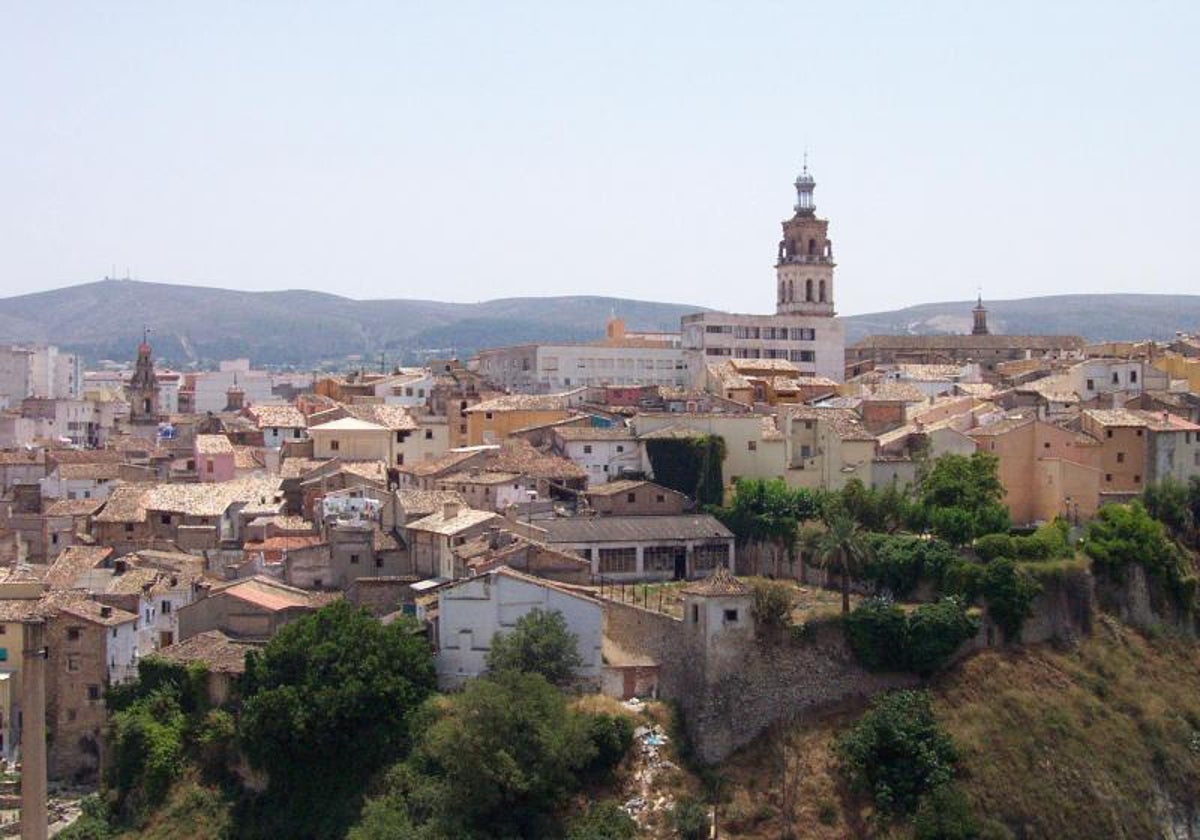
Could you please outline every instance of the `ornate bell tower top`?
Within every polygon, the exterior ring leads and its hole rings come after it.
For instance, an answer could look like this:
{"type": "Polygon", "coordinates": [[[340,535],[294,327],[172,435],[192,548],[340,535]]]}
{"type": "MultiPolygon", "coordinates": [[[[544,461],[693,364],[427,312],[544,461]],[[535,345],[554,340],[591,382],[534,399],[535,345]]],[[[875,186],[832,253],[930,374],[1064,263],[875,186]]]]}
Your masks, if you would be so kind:
{"type": "Polygon", "coordinates": [[[809,172],[807,166],[807,153],[805,153],[802,171],[794,183],[797,194],[797,201],[794,207],[796,214],[811,216],[815,214],[815,206],[814,193],[816,184],[815,180],[809,172]]]}
{"type": "Polygon", "coordinates": [[[134,372],[128,386],[131,421],[137,425],[149,425],[158,423],[159,415],[160,388],[157,379],[152,356],[152,349],[148,341],[149,329],[144,331],[142,342],[138,346],[134,372]]]}
{"type": "Polygon", "coordinates": [[[833,316],[834,312],[833,293],[833,266],[832,243],[828,236],[828,220],[817,218],[813,194],[817,182],[808,170],[806,153],[801,173],[795,180],[796,198],[793,216],[782,223],[783,238],[778,244],[776,268],[777,280],[777,313],[833,316]]]}

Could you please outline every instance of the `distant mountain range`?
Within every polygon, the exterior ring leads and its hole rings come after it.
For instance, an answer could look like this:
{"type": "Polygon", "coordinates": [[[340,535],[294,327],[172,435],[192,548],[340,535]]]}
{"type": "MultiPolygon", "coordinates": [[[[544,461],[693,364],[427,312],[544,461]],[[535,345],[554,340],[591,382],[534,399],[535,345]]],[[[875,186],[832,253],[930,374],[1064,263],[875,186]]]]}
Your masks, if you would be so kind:
{"type": "MultiPolygon", "coordinates": [[[[534,341],[591,340],[602,336],[604,321],[615,312],[631,330],[678,331],[680,315],[702,311],[703,307],[594,296],[507,298],[472,304],[393,299],[358,301],[335,295],[308,291],[250,292],[124,280],[104,280],[50,291],[0,299],[0,341],[50,342],[92,360],[131,358],[144,325],[152,328],[156,356],[176,366],[211,363],[221,359],[248,357],[256,364],[305,366],[344,363],[348,355],[362,355],[365,364],[376,364],[381,353],[389,364],[453,355],[464,358],[482,348],[534,341]]],[[[1176,331],[1200,331],[1200,295],[1070,295],[987,302],[992,332],[1015,334],[1079,334],[1090,340],[1168,338],[1176,331]]],[[[972,301],[923,304],[894,311],[845,317],[847,343],[873,333],[969,333],[972,301]]]]}

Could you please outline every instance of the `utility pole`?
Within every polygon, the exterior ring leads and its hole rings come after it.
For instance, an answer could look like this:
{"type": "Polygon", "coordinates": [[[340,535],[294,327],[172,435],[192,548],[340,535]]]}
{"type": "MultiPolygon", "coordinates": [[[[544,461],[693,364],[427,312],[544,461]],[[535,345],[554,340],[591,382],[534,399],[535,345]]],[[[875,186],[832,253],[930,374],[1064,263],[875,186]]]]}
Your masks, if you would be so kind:
{"type": "Polygon", "coordinates": [[[45,718],[45,677],[48,652],[45,646],[45,623],[41,618],[23,623],[22,706],[21,739],[21,815],[20,819],[22,840],[46,840],[48,833],[46,737],[45,718]]]}

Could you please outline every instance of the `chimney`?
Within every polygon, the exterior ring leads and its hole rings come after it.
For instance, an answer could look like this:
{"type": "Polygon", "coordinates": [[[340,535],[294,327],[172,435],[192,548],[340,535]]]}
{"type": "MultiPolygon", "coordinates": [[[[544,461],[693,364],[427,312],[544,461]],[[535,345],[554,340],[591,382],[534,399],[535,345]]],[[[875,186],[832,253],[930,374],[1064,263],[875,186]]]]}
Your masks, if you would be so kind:
{"type": "Polygon", "coordinates": [[[443,505],[443,519],[448,520],[456,518],[459,514],[462,506],[459,502],[453,501],[446,501],[443,505]]]}

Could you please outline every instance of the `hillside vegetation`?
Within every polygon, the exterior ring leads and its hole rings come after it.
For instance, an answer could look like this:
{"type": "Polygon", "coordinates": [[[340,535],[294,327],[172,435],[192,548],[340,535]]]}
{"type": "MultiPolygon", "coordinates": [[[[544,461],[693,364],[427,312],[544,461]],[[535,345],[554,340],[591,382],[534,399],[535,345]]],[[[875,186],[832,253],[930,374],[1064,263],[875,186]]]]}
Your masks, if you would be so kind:
{"type": "MultiPolygon", "coordinates": [[[[257,292],[121,280],[107,280],[0,299],[0,340],[54,342],[91,360],[129,358],[145,324],[154,329],[156,353],[176,366],[247,356],[257,363],[309,366],[357,353],[373,364],[383,352],[389,362],[413,361],[429,355],[466,357],[479,349],[535,341],[592,340],[602,336],[605,319],[615,312],[632,330],[679,330],[679,316],[704,309],[697,305],[648,302],[597,296],[507,298],[467,304],[396,298],[361,301],[322,292],[297,290],[257,292]]],[[[1090,340],[1168,338],[1177,330],[1200,330],[1200,295],[1068,295],[988,302],[990,326],[995,333],[1081,335],[1090,340]]],[[[894,311],[844,317],[847,344],[873,333],[969,333],[972,301],[922,304],[894,311]]]]}

